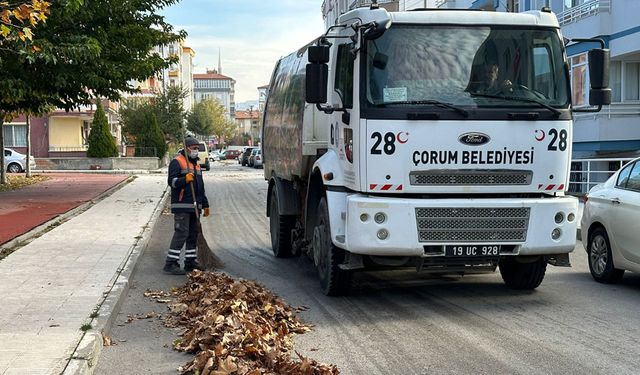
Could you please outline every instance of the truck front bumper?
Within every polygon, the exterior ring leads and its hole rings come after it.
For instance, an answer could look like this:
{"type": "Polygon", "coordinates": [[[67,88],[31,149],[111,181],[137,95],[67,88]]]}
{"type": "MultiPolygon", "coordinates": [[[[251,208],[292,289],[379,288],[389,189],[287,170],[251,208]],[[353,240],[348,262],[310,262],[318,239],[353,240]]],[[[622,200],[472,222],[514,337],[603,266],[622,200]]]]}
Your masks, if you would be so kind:
{"type": "MultiPolygon", "coordinates": [[[[382,256],[444,257],[446,245],[501,245],[501,255],[545,255],[569,253],[573,250],[576,240],[578,201],[575,197],[561,197],[518,199],[411,199],[387,197],[374,197],[357,194],[343,196],[347,204],[335,204],[335,209],[342,205],[345,209],[341,216],[343,227],[336,231],[332,221],[333,240],[335,245],[355,254],[382,256]]],[[[340,200],[335,194],[331,200],[336,203],[340,200]]]]}

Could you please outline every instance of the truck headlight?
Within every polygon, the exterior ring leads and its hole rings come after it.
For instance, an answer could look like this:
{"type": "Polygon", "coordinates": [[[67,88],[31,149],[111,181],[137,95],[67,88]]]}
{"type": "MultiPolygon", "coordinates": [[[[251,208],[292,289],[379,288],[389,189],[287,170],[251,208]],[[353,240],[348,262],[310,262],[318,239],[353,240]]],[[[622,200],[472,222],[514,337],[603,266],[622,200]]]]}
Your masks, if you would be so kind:
{"type": "Polygon", "coordinates": [[[389,234],[389,232],[385,229],[381,229],[377,231],[377,236],[380,240],[384,240],[388,238],[389,234]]]}
{"type": "Polygon", "coordinates": [[[564,220],[564,214],[561,212],[557,212],[555,215],[554,219],[557,224],[561,224],[564,220]]]}
{"type": "Polygon", "coordinates": [[[562,232],[560,228],[556,228],[552,230],[551,235],[551,236],[553,240],[557,240],[561,237],[562,233],[562,232]]]}
{"type": "Polygon", "coordinates": [[[385,222],[386,220],[386,216],[384,213],[380,212],[379,212],[375,214],[374,219],[376,223],[381,224],[385,222]]]}

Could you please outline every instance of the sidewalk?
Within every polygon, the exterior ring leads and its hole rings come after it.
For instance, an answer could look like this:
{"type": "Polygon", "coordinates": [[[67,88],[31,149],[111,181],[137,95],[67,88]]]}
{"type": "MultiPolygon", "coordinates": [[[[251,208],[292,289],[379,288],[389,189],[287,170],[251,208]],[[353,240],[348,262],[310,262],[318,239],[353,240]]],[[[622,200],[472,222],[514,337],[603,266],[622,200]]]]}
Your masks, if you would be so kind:
{"type": "Polygon", "coordinates": [[[101,194],[129,177],[124,175],[99,175],[77,174],[51,174],[49,180],[19,189],[0,193],[0,245],[5,243],[54,218],[70,210],[94,199],[101,194]]]}
{"type": "Polygon", "coordinates": [[[130,258],[135,258],[145,245],[162,207],[158,205],[166,198],[166,177],[161,175],[146,175],[139,177],[86,211],[41,236],[0,262],[0,375],[27,374],[40,374],[81,373],[87,365],[81,351],[93,356],[91,345],[101,347],[101,342],[95,342],[100,336],[99,328],[117,303],[108,293],[121,287],[127,281],[120,276],[130,258]],[[80,327],[90,324],[94,327],[85,333],[80,327]]]}

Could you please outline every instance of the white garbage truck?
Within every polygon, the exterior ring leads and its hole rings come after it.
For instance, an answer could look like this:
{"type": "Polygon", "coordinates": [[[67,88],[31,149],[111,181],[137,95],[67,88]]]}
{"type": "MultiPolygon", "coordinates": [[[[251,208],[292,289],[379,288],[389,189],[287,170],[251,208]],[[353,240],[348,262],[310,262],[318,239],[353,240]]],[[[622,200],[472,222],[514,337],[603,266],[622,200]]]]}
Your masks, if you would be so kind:
{"type": "MultiPolygon", "coordinates": [[[[464,10],[422,10],[390,13],[375,6],[346,12],[321,37],[278,61],[272,75],[264,115],[262,141],[265,178],[268,182],[267,208],[273,252],[277,258],[306,253],[314,260],[324,294],[337,296],[348,291],[354,271],[394,267],[412,267],[422,272],[462,274],[499,271],[507,287],[532,290],[541,284],[548,264],[570,267],[568,255],[576,243],[578,200],[567,195],[572,146],[573,111],[598,111],[611,100],[608,78],[609,52],[601,40],[579,40],[594,43],[589,55],[589,107],[573,107],[565,45],[572,42],[562,37],[557,19],[549,9],[515,14],[464,10]]],[[[573,92],[574,99],[587,92],[573,92]]]]}

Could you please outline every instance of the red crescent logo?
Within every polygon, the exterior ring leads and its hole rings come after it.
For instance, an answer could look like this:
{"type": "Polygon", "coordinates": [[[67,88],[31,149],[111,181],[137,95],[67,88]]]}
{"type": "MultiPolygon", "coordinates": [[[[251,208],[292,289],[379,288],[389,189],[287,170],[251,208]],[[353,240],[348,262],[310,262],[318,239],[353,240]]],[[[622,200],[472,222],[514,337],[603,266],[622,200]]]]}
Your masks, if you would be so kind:
{"type": "Polygon", "coordinates": [[[541,137],[536,136],[535,139],[538,141],[543,141],[545,138],[545,132],[542,130],[535,130],[536,135],[537,134],[540,132],[542,134],[541,137]]]}
{"type": "Polygon", "coordinates": [[[404,144],[407,143],[408,139],[408,134],[409,133],[399,132],[396,137],[398,141],[400,144],[404,144]],[[406,134],[407,136],[407,138],[404,140],[402,140],[400,136],[403,134],[406,134]]]}

